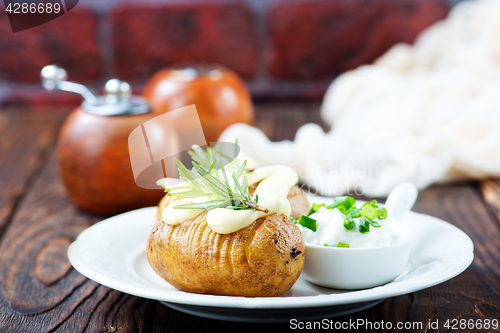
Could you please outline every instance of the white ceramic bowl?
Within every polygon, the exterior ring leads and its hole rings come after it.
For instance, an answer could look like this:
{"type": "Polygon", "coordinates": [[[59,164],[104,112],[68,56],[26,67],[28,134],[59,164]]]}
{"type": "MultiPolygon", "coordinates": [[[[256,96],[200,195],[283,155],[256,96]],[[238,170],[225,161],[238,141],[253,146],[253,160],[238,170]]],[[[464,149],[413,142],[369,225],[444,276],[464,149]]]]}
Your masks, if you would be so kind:
{"type": "Polygon", "coordinates": [[[371,248],[344,248],[328,247],[305,243],[305,261],[302,273],[302,277],[312,283],[325,287],[339,289],[349,289],[349,290],[370,288],[386,284],[392,281],[402,273],[407,265],[411,247],[412,239],[409,237],[400,243],[383,247],[371,248]]]}

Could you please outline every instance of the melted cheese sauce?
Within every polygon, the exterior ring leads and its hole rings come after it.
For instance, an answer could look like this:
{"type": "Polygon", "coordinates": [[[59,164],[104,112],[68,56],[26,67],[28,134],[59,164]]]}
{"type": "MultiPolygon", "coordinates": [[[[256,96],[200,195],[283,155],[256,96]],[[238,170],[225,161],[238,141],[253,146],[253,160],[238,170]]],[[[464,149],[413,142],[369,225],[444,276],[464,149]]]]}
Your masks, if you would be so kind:
{"type": "MultiPolygon", "coordinates": [[[[237,231],[246,227],[259,218],[275,214],[284,214],[289,217],[291,210],[291,206],[289,202],[286,198],[290,190],[298,181],[298,176],[294,169],[286,166],[265,166],[257,169],[247,174],[249,186],[259,182],[253,196],[258,195],[258,204],[268,209],[268,213],[266,213],[252,209],[244,210],[236,210],[224,208],[219,208],[207,211],[207,222],[210,228],[216,232],[222,234],[228,234],[237,231]]],[[[194,218],[206,210],[200,209],[174,209],[175,206],[186,203],[207,201],[212,198],[203,197],[198,199],[190,199],[176,200],[170,203],[162,212],[162,221],[170,225],[175,225],[187,220],[194,218]]],[[[157,184],[164,186],[168,183],[163,180],[159,180],[157,184]]]]}

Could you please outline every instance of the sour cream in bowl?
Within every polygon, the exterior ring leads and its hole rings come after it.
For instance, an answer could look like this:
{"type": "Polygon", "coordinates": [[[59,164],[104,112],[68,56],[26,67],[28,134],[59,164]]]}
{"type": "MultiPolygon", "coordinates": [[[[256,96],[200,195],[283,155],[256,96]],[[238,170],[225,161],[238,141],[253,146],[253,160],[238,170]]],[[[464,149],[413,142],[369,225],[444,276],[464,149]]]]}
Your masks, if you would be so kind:
{"type": "Polygon", "coordinates": [[[302,276],[310,282],[325,287],[340,289],[364,289],[378,286],[391,282],[402,273],[407,265],[412,242],[411,232],[404,223],[404,215],[410,210],[414,203],[418,192],[414,185],[406,183],[400,185],[392,192],[388,199],[385,207],[373,201],[368,203],[356,203],[353,197],[338,197],[329,205],[313,205],[309,216],[302,216],[297,224],[303,235],[306,248],[306,256],[302,276]]]}

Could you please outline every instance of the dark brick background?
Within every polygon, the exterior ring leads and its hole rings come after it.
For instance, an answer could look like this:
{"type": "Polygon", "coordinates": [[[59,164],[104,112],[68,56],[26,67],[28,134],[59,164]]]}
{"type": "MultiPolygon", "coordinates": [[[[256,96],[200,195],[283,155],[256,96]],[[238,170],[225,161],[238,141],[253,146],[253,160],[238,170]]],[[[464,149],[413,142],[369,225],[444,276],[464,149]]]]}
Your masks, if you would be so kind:
{"type": "Polygon", "coordinates": [[[100,90],[107,79],[114,77],[127,80],[139,92],[146,81],[153,73],[164,67],[198,63],[220,63],[232,69],[245,79],[255,98],[321,98],[332,79],[342,72],[373,61],[397,42],[412,43],[420,32],[433,23],[446,17],[453,0],[336,0],[326,1],[290,0],[205,1],[157,0],[143,1],[89,0],[80,2],[77,7],[63,16],[38,27],[13,34],[2,3],[0,10],[0,105],[76,105],[80,98],[59,92],[51,96],[40,88],[39,70],[49,63],[59,64],[67,70],[71,80],[82,82],[100,90]]]}
{"type": "Polygon", "coordinates": [[[88,9],[79,9],[62,16],[48,23],[17,33],[12,33],[7,16],[4,11],[0,13],[0,77],[4,80],[15,82],[39,82],[39,74],[42,67],[51,63],[57,63],[71,71],[72,78],[89,82],[100,78],[100,48],[98,38],[98,21],[95,13],[88,9]]]}
{"type": "Polygon", "coordinates": [[[314,80],[331,78],[347,70],[355,68],[363,64],[370,63],[396,43],[401,42],[412,43],[420,31],[435,22],[444,18],[449,10],[447,4],[438,1],[426,2],[407,2],[379,1],[368,4],[362,1],[343,2],[294,3],[282,3],[270,9],[267,14],[270,55],[268,59],[268,70],[272,78],[280,80],[314,80]]]}
{"type": "Polygon", "coordinates": [[[156,6],[144,7],[130,6],[115,10],[111,15],[112,33],[112,45],[114,53],[115,74],[126,79],[146,79],[160,68],[167,66],[206,62],[204,63],[216,62],[231,68],[246,79],[253,79],[256,73],[260,54],[255,22],[252,13],[246,5],[234,4],[179,5],[175,4],[167,6],[156,6]]]}

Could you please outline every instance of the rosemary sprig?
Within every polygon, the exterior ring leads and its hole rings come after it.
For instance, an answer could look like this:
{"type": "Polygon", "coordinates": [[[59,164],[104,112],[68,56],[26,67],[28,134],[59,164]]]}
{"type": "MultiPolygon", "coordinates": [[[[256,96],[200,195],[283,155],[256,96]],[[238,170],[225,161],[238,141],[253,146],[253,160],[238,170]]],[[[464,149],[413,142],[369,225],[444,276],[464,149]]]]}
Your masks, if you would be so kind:
{"type": "Polygon", "coordinates": [[[234,161],[238,162],[242,161],[238,157],[239,151],[238,144],[238,140],[236,139],[234,144],[230,143],[222,142],[218,142],[213,145],[213,147],[207,146],[205,150],[199,146],[193,144],[192,148],[188,152],[193,161],[205,169],[209,168],[213,161],[216,161],[217,166],[220,168],[223,166],[227,166],[227,170],[236,171],[238,163],[231,163],[234,161]],[[232,147],[235,151],[230,151],[232,147]]]}
{"type": "Polygon", "coordinates": [[[191,202],[187,204],[181,204],[174,206],[174,209],[204,209],[209,210],[217,208],[226,208],[235,210],[252,209],[268,213],[268,209],[258,205],[258,197],[254,198],[249,194],[247,176],[244,171],[247,161],[243,162],[235,173],[231,173],[234,184],[233,189],[229,184],[227,180],[222,179],[220,172],[227,178],[223,168],[219,169],[215,159],[211,163],[208,168],[204,168],[195,161],[192,162],[193,169],[189,170],[180,161],[176,159],[180,178],[184,180],[188,186],[178,186],[167,189],[167,195],[174,196],[176,200],[185,199],[194,199],[207,196],[209,200],[201,202],[191,202]],[[239,180],[242,175],[243,179],[241,185],[239,180]]]}

